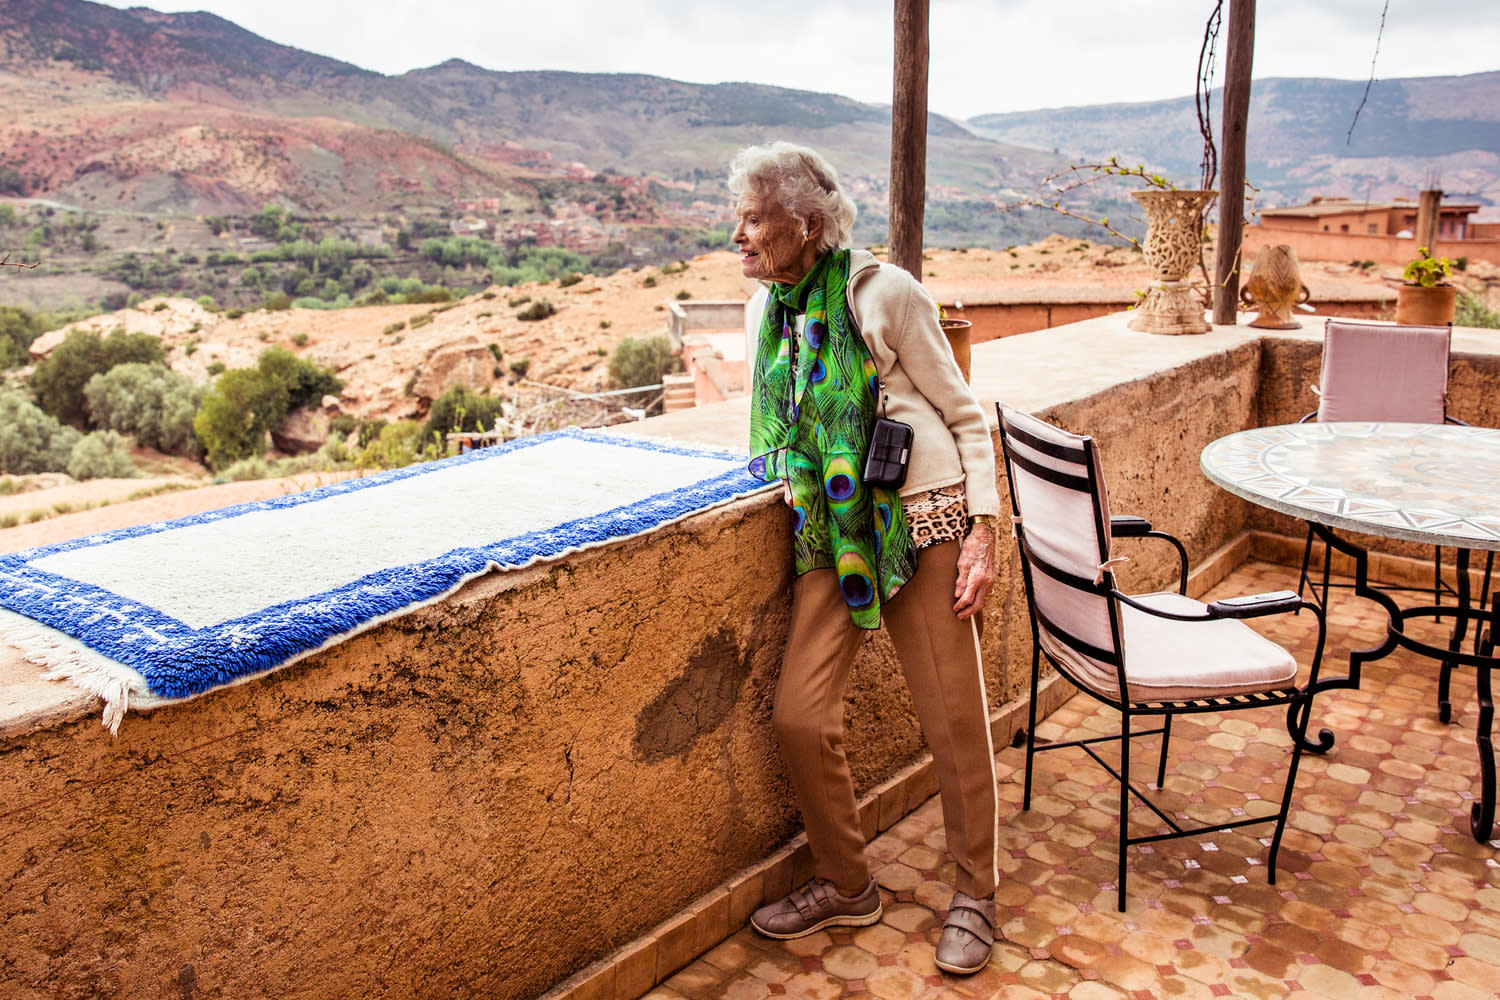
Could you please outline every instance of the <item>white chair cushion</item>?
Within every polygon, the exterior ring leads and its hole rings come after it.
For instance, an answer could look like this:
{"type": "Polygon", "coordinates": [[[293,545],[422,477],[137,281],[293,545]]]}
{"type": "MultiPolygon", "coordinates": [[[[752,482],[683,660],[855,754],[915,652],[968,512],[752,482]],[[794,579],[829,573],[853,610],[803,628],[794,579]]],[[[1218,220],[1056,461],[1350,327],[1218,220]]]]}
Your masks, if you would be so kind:
{"type": "MultiPolygon", "coordinates": [[[[1130,702],[1177,701],[1282,689],[1296,683],[1297,663],[1287,651],[1236,619],[1185,623],[1157,617],[1123,604],[1119,604],[1130,702]]],[[[1042,646],[1085,686],[1110,699],[1117,698],[1116,676],[1112,667],[1079,654],[1041,629],[1042,646]]],[[[1177,614],[1203,614],[1204,603],[1171,592],[1135,596],[1141,603],[1177,614]]]]}
{"type": "MultiPolygon", "coordinates": [[[[1238,620],[1224,619],[1207,622],[1181,622],[1156,617],[1122,604],[1120,608],[1130,701],[1171,701],[1273,690],[1294,685],[1297,674],[1297,662],[1286,650],[1238,620]]],[[[1205,604],[1173,592],[1137,596],[1141,603],[1177,614],[1203,613],[1205,604]]]]}

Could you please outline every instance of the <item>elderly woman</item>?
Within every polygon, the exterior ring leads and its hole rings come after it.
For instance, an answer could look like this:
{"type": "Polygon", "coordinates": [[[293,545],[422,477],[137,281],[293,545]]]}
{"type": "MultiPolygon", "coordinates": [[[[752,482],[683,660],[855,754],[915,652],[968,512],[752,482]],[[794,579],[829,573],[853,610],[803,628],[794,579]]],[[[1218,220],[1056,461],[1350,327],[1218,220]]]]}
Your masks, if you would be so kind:
{"type": "Polygon", "coordinates": [[[915,278],[861,250],[846,249],[857,210],[830,165],[810,149],[779,142],[740,151],[732,164],[728,186],[738,199],[735,235],[745,275],[767,283],[770,295],[756,342],[751,401],[751,472],[780,483],[792,516],[795,565],[790,633],[775,700],[774,724],[802,815],[813,859],[813,881],[753,914],[752,926],[773,939],[796,938],[832,925],[864,926],[879,921],[883,906],[866,858],[852,781],[843,750],[843,697],[851,665],[864,633],[885,626],[900,660],[938,775],[949,851],[957,861],[956,889],[935,957],[940,969],[971,974],[988,964],[994,939],[997,815],[993,754],[975,621],[994,579],[995,520],[999,512],[993,449],[983,411],[968,388],[941,331],[937,307],[915,278]],[[862,480],[876,416],[905,423],[915,430],[905,483],[899,489],[862,480]]]}

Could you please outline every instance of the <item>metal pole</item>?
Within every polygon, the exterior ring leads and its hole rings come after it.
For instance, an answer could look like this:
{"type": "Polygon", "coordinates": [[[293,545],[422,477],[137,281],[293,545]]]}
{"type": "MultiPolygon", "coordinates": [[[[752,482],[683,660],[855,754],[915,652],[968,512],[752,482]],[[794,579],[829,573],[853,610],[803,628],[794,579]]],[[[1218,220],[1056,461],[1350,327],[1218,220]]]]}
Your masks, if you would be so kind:
{"type": "Polygon", "coordinates": [[[1240,284],[1240,254],[1243,235],[1244,193],[1246,162],[1246,143],[1254,44],[1255,0],[1230,0],[1229,11],[1228,52],[1223,100],[1223,120],[1221,145],[1218,243],[1216,254],[1213,322],[1218,325],[1234,325],[1240,284]]]}
{"type": "Polygon", "coordinates": [[[925,179],[929,45],[928,34],[929,0],[894,0],[895,47],[889,202],[889,260],[921,279],[925,198],[925,179]]]}

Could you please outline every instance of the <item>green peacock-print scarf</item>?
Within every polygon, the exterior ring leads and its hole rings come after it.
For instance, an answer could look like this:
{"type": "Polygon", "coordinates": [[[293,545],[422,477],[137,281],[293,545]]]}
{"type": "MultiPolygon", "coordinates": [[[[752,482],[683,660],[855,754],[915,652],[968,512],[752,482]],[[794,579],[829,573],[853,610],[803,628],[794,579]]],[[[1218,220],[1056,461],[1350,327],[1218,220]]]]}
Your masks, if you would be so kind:
{"type": "Polygon", "coordinates": [[[760,330],[752,380],[750,447],[750,472],[767,482],[783,480],[789,484],[795,517],[794,552],[797,574],[820,568],[834,568],[854,624],[865,629],[879,628],[881,602],[890,600],[916,572],[916,553],[898,492],[862,483],[861,476],[879,400],[878,375],[872,358],[850,315],[846,296],[850,265],[848,250],[826,252],[796,286],[773,284],[760,330]],[[799,314],[806,315],[800,338],[795,330],[799,314]]]}

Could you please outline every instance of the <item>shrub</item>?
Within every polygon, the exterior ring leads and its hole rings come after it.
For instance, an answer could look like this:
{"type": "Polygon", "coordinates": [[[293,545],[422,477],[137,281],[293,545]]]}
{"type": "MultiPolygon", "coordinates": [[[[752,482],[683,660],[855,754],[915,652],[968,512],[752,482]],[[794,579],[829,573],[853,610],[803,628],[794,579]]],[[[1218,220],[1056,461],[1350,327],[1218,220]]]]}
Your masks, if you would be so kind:
{"type": "Polygon", "coordinates": [[[425,304],[444,303],[453,301],[454,297],[449,289],[439,286],[433,286],[418,291],[407,293],[404,300],[409,304],[425,304]]]}
{"type": "Polygon", "coordinates": [[[1455,309],[1454,324],[1459,326],[1500,329],[1500,313],[1488,308],[1482,298],[1476,295],[1464,294],[1458,297],[1455,309]]]}
{"type": "Polygon", "coordinates": [[[487,348],[496,362],[502,361],[502,351],[498,343],[491,342],[487,346],[487,348]]]}
{"type": "Polygon", "coordinates": [[[508,299],[507,304],[512,308],[517,308],[531,301],[529,294],[508,299]]]}
{"type": "Polygon", "coordinates": [[[23,366],[30,363],[29,346],[44,330],[44,323],[41,317],[15,306],[0,306],[0,370],[23,366]]]}
{"type": "Polygon", "coordinates": [[[467,386],[457,385],[449,388],[431,405],[422,434],[423,441],[438,439],[448,433],[464,431],[481,431],[493,429],[497,417],[501,414],[502,404],[498,398],[479,395],[467,386]]]}
{"type": "Polygon", "coordinates": [[[130,334],[118,329],[102,339],[95,332],[74,330],[35,369],[28,383],[39,407],[61,421],[79,427],[87,426],[87,405],[83,390],[92,376],[107,372],[117,365],[128,363],[163,363],[166,357],[157,337],[144,333],[130,334]]]}
{"type": "Polygon", "coordinates": [[[213,312],[218,312],[219,308],[214,298],[209,295],[204,295],[199,297],[195,300],[198,305],[208,311],[213,312]]]}
{"type": "Polygon", "coordinates": [[[207,367],[207,371],[210,376],[217,376],[221,374],[226,370],[226,364],[222,361],[216,360],[209,363],[207,367]]]}
{"type": "Polygon", "coordinates": [[[665,335],[639,339],[627,337],[618,344],[611,355],[608,365],[612,381],[618,388],[629,388],[658,384],[665,373],[676,369],[678,362],[665,335]]]}
{"type": "Polygon", "coordinates": [[[262,307],[268,311],[284,311],[292,308],[292,299],[286,292],[277,291],[266,296],[262,307]]]}
{"type": "Polygon", "coordinates": [[[343,438],[354,432],[359,426],[358,420],[351,415],[342,413],[330,418],[330,434],[343,438]]]}
{"type": "Polygon", "coordinates": [[[85,436],[73,447],[67,466],[68,475],[79,480],[102,478],[131,478],[139,475],[131,460],[128,440],[114,430],[93,431],[85,436]]]}
{"type": "Polygon", "coordinates": [[[133,435],[140,445],[168,453],[199,459],[202,454],[202,447],[193,430],[193,421],[204,392],[191,379],[172,371],[162,364],[127,363],[91,378],[84,389],[91,425],[111,431],[133,435]]]}
{"type": "Polygon", "coordinates": [[[516,314],[516,318],[523,321],[538,321],[554,315],[557,310],[547,299],[538,299],[516,314]]]}
{"type": "Polygon", "coordinates": [[[577,272],[572,272],[558,280],[559,287],[566,288],[578,284],[583,280],[583,275],[577,272]]]}
{"type": "Polygon", "coordinates": [[[675,298],[680,301],[687,300],[692,298],[691,292],[686,289],[681,289],[676,294],[675,298]]]}
{"type": "MultiPolygon", "coordinates": [[[[263,376],[280,384],[285,390],[288,401],[286,410],[321,402],[323,395],[337,395],[344,384],[333,372],[305,359],[300,358],[283,348],[273,347],[262,353],[258,360],[257,369],[263,376]]],[[[268,429],[275,430],[287,411],[283,410],[276,423],[268,429]]]]}
{"type": "Polygon", "coordinates": [[[378,432],[363,449],[358,459],[358,464],[363,467],[394,468],[441,456],[443,448],[439,442],[423,439],[423,424],[415,421],[399,421],[390,425],[376,420],[372,425],[379,425],[378,432]]]}
{"type": "Polygon", "coordinates": [[[227,319],[232,320],[240,318],[244,315],[245,310],[238,308],[229,308],[224,314],[227,319]]]}
{"type": "Polygon", "coordinates": [[[524,378],[528,371],[531,363],[529,358],[520,358],[512,361],[509,366],[510,370],[515,374],[517,378],[524,378]]]}
{"type": "Polygon", "coordinates": [[[643,287],[655,287],[657,283],[656,277],[653,275],[648,275],[643,280],[643,287]]]}
{"type": "Polygon", "coordinates": [[[389,324],[382,329],[382,336],[389,335],[406,328],[406,321],[402,320],[389,324]]]}
{"type": "Polygon", "coordinates": [[[293,344],[298,347],[302,347],[306,345],[309,339],[308,333],[303,332],[298,332],[290,338],[293,344]]]}
{"type": "Polygon", "coordinates": [[[25,398],[21,393],[0,391],[0,473],[19,475],[65,470],[73,448],[82,435],[75,429],[64,425],[25,398]]]}
{"type": "Polygon", "coordinates": [[[267,479],[275,473],[276,469],[261,456],[253,456],[233,462],[220,471],[214,481],[234,482],[267,479]]]}

